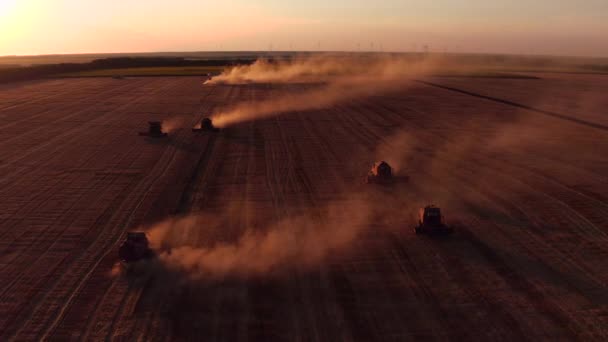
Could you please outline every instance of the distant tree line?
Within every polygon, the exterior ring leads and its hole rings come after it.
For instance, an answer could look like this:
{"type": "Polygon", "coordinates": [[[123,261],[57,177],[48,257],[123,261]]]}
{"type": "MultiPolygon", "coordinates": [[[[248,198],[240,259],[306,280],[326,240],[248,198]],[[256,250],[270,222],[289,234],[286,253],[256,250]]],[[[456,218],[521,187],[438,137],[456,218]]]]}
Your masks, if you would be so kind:
{"type": "Polygon", "coordinates": [[[149,67],[183,67],[206,66],[224,66],[253,63],[256,59],[234,59],[230,60],[212,59],[207,60],[197,59],[191,59],[172,57],[117,57],[115,58],[107,58],[94,60],[89,63],[67,63],[38,65],[23,67],[9,67],[0,69],[0,83],[38,79],[69,73],[87,71],[109,69],[149,67]]]}
{"type": "Polygon", "coordinates": [[[608,65],[598,64],[586,64],[588,65],[583,65],[583,68],[587,70],[603,73],[608,73],[608,65]]]}

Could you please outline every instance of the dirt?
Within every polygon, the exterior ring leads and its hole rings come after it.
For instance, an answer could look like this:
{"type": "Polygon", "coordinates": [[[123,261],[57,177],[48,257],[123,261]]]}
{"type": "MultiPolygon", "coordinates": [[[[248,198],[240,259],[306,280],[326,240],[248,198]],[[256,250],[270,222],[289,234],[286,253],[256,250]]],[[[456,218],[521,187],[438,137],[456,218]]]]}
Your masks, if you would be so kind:
{"type": "Polygon", "coordinates": [[[371,97],[354,99],[328,108],[293,112],[230,126],[217,133],[194,135],[190,129],[204,117],[237,103],[296,94],[316,85],[296,84],[203,85],[199,77],[53,80],[2,86],[0,96],[0,340],[70,340],[362,340],[608,340],[608,131],[465,93],[474,92],[604,125],[600,107],[607,99],[598,89],[608,88],[608,77],[573,75],[542,75],[540,80],[434,78],[428,81],[467,91],[459,92],[420,83],[371,97]],[[219,245],[232,246],[247,233],[263,234],[294,228],[303,216],[313,230],[355,229],[356,233],[338,244],[317,240],[314,258],[301,260],[310,256],[298,247],[300,230],[284,249],[297,251],[282,261],[282,253],[262,253],[271,266],[243,273],[237,267],[220,274],[185,271],[159,261],[137,272],[116,271],[117,249],[126,231],[152,227],[170,218],[194,216],[206,218],[188,229],[175,231],[171,242],[207,250],[219,245]],[[441,207],[448,222],[456,227],[455,235],[445,238],[418,237],[413,230],[416,209],[432,202],[441,207]],[[365,176],[376,159],[398,165],[397,173],[410,179],[387,186],[365,184],[365,176]],[[151,119],[181,122],[165,140],[138,136],[151,119]],[[327,208],[339,207],[347,214],[369,212],[365,220],[332,219],[326,215],[327,208]]]}

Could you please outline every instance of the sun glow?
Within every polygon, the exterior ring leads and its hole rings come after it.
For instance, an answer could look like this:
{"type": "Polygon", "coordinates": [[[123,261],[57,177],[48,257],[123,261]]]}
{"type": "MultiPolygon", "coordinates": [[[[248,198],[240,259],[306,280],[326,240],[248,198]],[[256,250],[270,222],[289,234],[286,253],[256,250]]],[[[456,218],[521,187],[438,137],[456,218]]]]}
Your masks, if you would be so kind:
{"type": "Polygon", "coordinates": [[[113,52],[230,50],[269,50],[410,51],[422,51],[426,45],[433,51],[592,55],[608,57],[608,48],[604,32],[608,32],[608,22],[600,15],[608,12],[608,2],[604,0],[535,0],[525,10],[515,1],[489,1],[480,0],[431,2],[422,0],[382,1],[352,0],[353,6],[334,6],[323,0],[297,1],[293,0],[273,1],[234,0],[225,2],[192,0],[110,1],[84,0],[0,0],[0,55],[27,54],[113,52]],[[538,17],[546,18],[540,24],[538,17]]]}
{"type": "Polygon", "coordinates": [[[35,47],[39,46],[47,37],[40,33],[40,29],[37,25],[43,23],[44,16],[48,11],[51,4],[42,0],[0,0],[0,55],[19,54],[27,54],[36,53],[35,47]]]}
{"type": "Polygon", "coordinates": [[[18,0],[0,0],[0,18],[5,18],[9,16],[13,13],[16,6],[18,2],[18,0]]]}

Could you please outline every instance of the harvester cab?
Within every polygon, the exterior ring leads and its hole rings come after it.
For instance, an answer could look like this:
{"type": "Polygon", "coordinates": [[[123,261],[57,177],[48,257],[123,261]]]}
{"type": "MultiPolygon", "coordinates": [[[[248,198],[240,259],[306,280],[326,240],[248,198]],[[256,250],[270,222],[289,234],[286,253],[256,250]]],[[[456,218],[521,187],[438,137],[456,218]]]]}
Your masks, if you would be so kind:
{"type": "Polygon", "coordinates": [[[444,218],[441,212],[441,209],[433,205],[429,205],[419,210],[418,224],[415,228],[416,234],[449,234],[453,233],[453,228],[449,226],[445,223],[444,218]]]}
{"type": "Polygon", "coordinates": [[[383,161],[379,161],[374,163],[371,169],[368,174],[367,179],[367,183],[390,183],[393,179],[393,175],[391,166],[387,162],[383,161]]]}
{"type": "Polygon", "coordinates": [[[128,232],[126,239],[119,248],[119,256],[121,261],[128,264],[152,257],[154,253],[150,248],[148,238],[144,232],[128,232]]]}
{"type": "Polygon", "coordinates": [[[152,137],[154,138],[167,137],[168,135],[167,133],[162,131],[162,122],[160,121],[150,121],[149,124],[149,128],[147,132],[139,132],[139,135],[152,137]]]}
{"type": "Polygon", "coordinates": [[[194,132],[218,132],[220,128],[215,127],[213,124],[212,120],[209,118],[205,118],[201,120],[200,126],[192,128],[193,133],[194,132]]]}

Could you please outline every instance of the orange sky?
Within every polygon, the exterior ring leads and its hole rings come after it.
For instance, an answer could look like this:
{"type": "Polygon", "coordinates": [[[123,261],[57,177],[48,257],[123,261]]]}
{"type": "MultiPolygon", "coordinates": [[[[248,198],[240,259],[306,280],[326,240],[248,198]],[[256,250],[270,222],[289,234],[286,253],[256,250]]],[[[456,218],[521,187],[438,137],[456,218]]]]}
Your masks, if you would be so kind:
{"type": "Polygon", "coordinates": [[[431,51],[474,52],[608,56],[608,0],[573,1],[569,0],[502,1],[462,0],[386,0],[382,1],[344,0],[325,1],[315,0],[302,1],[284,0],[246,1],[142,0],[103,1],[83,0],[0,0],[0,55],[63,53],[235,50],[348,50],[420,51],[427,44],[431,51]]]}

